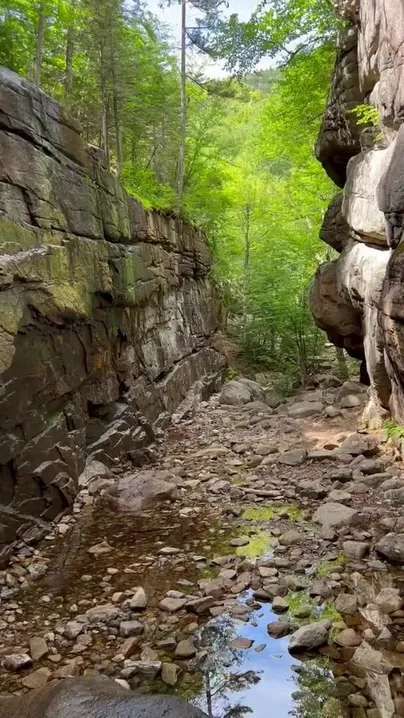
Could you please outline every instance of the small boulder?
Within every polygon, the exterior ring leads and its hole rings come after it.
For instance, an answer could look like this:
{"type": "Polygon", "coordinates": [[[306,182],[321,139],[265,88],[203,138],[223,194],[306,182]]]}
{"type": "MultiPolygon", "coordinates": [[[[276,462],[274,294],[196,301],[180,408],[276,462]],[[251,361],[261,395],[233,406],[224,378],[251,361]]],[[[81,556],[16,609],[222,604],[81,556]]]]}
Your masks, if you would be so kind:
{"type": "Polygon", "coordinates": [[[330,631],[332,625],[330,621],[321,621],[301,627],[291,637],[289,644],[289,653],[295,653],[314,650],[321,647],[328,642],[329,631],[330,631]]]}
{"type": "Polygon", "coordinates": [[[402,600],[399,593],[399,590],[395,588],[387,587],[382,589],[376,597],[375,602],[379,607],[383,613],[390,614],[401,609],[402,604],[402,600]]]}
{"type": "Polygon", "coordinates": [[[251,402],[254,398],[250,388],[240,381],[228,381],[223,387],[219,399],[220,404],[225,405],[242,406],[251,402]]]}
{"type": "Polygon", "coordinates": [[[363,542],[349,540],[344,542],[342,546],[343,552],[348,558],[356,560],[361,560],[366,557],[369,553],[370,549],[370,544],[363,542]]]}
{"type": "Polygon", "coordinates": [[[378,449],[378,443],[375,437],[367,434],[353,433],[342,442],[339,447],[338,453],[349,454],[353,456],[357,456],[362,454],[365,456],[372,455],[376,453],[378,449]]]}
{"type": "Polygon", "coordinates": [[[186,639],[179,642],[175,650],[175,656],[182,659],[187,659],[191,658],[195,656],[197,652],[196,648],[190,639],[186,639]]]}
{"type": "Polygon", "coordinates": [[[287,411],[288,415],[292,418],[308,418],[317,414],[321,413],[323,409],[323,404],[319,402],[311,402],[306,401],[294,403],[288,406],[287,411]]]}
{"type": "Polygon", "coordinates": [[[389,533],[378,542],[375,547],[376,551],[381,557],[394,564],[404,565],[404,534],[389,533]]]}
{"type": "Polygon", "coordinates": [[[320,506],[313,515],[313,520],[328,528],[338,528],[350,525],[357,516],[357,511],[340,503],[329,502],[320,506]]]}
{"type": "Polygon", "coordinates": [[[270,637],[276,639],[280,639],[290,634],[291,630],[291,624],[285,621],[275,621],[267,624],[267,631],[270,637]]]}

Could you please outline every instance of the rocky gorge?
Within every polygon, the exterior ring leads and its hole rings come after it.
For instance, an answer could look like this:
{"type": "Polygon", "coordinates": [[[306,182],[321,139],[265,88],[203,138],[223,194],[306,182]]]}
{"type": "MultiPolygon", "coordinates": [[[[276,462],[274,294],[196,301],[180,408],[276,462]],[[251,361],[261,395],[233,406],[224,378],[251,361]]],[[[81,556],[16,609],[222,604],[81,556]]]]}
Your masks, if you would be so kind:
{"type": "Polygon", "coordinates": [[[97,460],[110,467],[119,459],[130,458],[135,465],[143,460],[147,448],[198,380],[201,396],[214,386],[226,361],[214,343],[218,322],[218,303],[209,275],[211,259],[204,237],[197,229],[162,213],[146,211],[138,201],[126,195],[117,179],[107,171],[102,151],[84,144],[79,123],[67,114],[60,105],[30,83],[5,69],[0,70],[0,531],[0,564],[7,559],[13,541],[41,536],[49,523],[73,504],[83,470],[97,460]]]}
{"type": "MultiPolygon", "coordinates": [[[[259,718],[267,715],[268,695],[272,696],[274,714],[286,718],[291,710],[299,715],[368,718],[404,716],[403,682],[404,624],[402,568],[404,564],[403,483],[400,436],[355,429],[368,396],[362,385],[326,377],[315,389],[300,392],[287,401],[247,378],[228,382],[220,393],[176,419],[166,438],[155,445],[155,464],[131,473],[125,465],[115,466],[108,477],[93,476],[75,499],[72,515],[62,518],[37,548],[23,542],[14,550],[9,567],[0,573],[0,686],[0,716],[20,715],[26,705],[50,705],[59,682],[69,680],[62,690],[63,705],[74,705],[78,677],[111,677],[140,697],[151,692],[182,695],[211,716],[224,715],[241,705],[259,718]],[[138,507],[139,487],[145,481],[156,491],[153,506],[138,507]],[[126,500],[116,506],[122,491],[126,500]]],[[[132,715],[142,714],[134,702],[132,715]]],[[[96,688],[95,697],[105,690],[96,688]]]]}
{"type": "Polygon", "coordinates": [[[404,8],[401,0],[357,0],[340,2],[333,3],[348,25],[341,34],[334,76],[328,104],[316,148],[317,157],[331,178],[343,190],[334,199],[325,217],[321,233],[321,239],[339,253],[339,257],[320,266],[312,288],[311,307],[315,320],[333,343],[365,362],[371,388],[367,417],[370,425],[378,426],[388,410],[399,424],[404,420],[402,305],[403,266],[401,245],[404,210],[402,170],[403,144],[403,67],[402,46],[404,38],[403,21],[404,8]],[[356,110],[373,107],[373,120],[364,127],[356,110]]]}

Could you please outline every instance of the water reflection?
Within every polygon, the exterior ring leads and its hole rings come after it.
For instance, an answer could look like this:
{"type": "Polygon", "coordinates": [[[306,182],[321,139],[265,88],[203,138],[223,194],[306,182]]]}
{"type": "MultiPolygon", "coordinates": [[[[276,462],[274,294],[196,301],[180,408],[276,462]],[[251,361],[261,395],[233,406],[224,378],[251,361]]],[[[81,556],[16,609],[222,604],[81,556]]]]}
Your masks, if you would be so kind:
{"type": "MultiPolygon", "coordinates": [[[[292,716],[300,718],[342,718],[346,715],[335,696],[335,686],[332,674],[325,664],[306,663],[296,667],[296,660],[288,653],[288,638],[274,640],[267,634],[267,624],[278,619],[271,609],[270,604],[265,604],[252,613],[248,622],[239,621],[226,614],[212,620],[202,629],[199,636],[200,644],[208,653],[203,669],[204,675],[204,689],[193,701],[212,718],[229,718],[249,716],[256,718],[268,718],[268,714],[281,718],[292,716]],[[250,648],[242,650],[231,645],[236,638],[248,639],[253,642],[250,648]]],[[[247,592],[243,598],[244,603],[250,597],[247,592]]]]}

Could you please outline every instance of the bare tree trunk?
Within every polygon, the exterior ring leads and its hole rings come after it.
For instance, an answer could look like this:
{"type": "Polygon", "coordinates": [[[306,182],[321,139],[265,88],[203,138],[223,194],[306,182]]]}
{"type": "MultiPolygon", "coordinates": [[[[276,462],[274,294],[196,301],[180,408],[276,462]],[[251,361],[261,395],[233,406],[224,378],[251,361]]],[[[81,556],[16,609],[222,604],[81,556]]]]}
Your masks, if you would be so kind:
{"type": "Polygon", "coordinates": [[[186,103],[186,0],[181,0],[182,17],[181,28],[181,96],[180,121],[180,141],[178,165],[178,209],[180,210],[182,205],[184,190],[185,160],[186,144],[186,124],[187,120],[186,103]]]}
{"type": "Polygon", "coordinates": [[[123,157],[122,148],[122,141],[120,123],[120,117],[119,96],[116,77],[115,66],[115,57],[113,54],[111,67],[112,81],[113,106],[114,114],[114,119],[116,139],[117,165],[117,175],[119,179],[122,172],[123,157]]]}
{"type": "Polygon", "coordinates": [[[335,347],[338,365],[339,375],[342,380],[346,382],[349,378],[349,375],[347,365],[345,354],[343,349],[339,347],[335,347]]]}
{"type": "MultiPolygon", "coordinates": [[[[66,49],[65,81],[64,85],[65,101],[68,107],[70,105],[71,101],[73,82],[73,66],[74,44],[74,22],[73,19],[67,30],[66,49]]],[[[74,0],[71,0],[72,11],[74,12],[74,0]]]]}
{"type": "Polygon", "coordinates": [[[45,11],[45,3],[41,2],[39,6],[39,12],[37,32],[36,47],[35,61],[34,74],[34,83],[38,86],[40,86],[41,74],[41,70],[43,54],[43,49],[45,33],[46,18],[45,11]]]}
{"type": "Polygon", "coordinates": [[[107,164],[108,170],[110,166],[109,147],[108,114],[108,94],[106,77],[105,56],[103,42],[101,39],[100,48],[100,68],[101,90],[101,139],[102,137],[101,145],[106,155],[107,164]]]}
{"type": "Polygon", "coordinates": [[[244,260],[243,289],[243,327],[245,328],[247,322],[248,300],[249,277],[250,269],[250,223],[251,209],[249,204],[244,209],[245,222],[244,235],[244,260]]]}

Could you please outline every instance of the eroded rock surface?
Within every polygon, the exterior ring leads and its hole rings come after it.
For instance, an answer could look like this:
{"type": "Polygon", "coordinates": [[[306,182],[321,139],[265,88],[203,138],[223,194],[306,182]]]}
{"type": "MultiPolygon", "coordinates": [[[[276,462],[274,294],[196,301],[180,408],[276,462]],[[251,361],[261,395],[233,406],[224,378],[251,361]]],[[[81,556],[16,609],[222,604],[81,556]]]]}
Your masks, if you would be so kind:
{"type": "Polygon", "coordinates": [[[139,202],[125,194],[120,183],[107,171],[102,151],[84,144],[79,124],[64,112],[61,106],[25,80],[4,69],[0,69],[0,561],[8,554],[8,546],[18,538],[33,538],[72,503],[87,458],[112,468],[118,459],[131,458],[137,465],[145,446],[149,445],[197,380],[211,376],[199,386],[201,395],[208,395],[209,383],[225,362],[211,340],[218,325],[216,294],[208,279],[210,256],[202,234],[174,217],[144,210],[139,202]]]}
{"type": "Polygon", "coordinates": [[[327,332],[329,339],[357,359],[365,360],[371,386],[365,420],[375,427],[389,409],[396,421],[404,422],[404,349],[402,295],[404,265],[400,243],[404,226],[404,184],[402,173],[404,154],[404,134],[401,125],[404,115],[402,46],[404,42],[403,3],[399,0],[356,0],[349,2],[338,0],[335,4],[350,26],[342,35],[327,109],[316,147],[317,155],[329,175],[344,191],[332,202],[324,220],[320,238],[341,253],[339,258],[320,267],[314,281],[311,297],[311,306],[316,323],[327,332]],[[378,111],[380,119],[379,127],[364,127],[357,124],[352,109],[361,104],[370,104],[378,111]]]}

